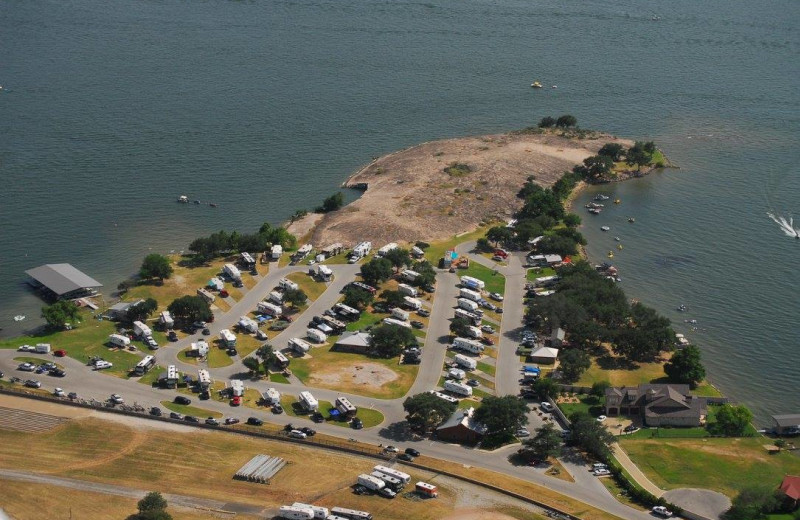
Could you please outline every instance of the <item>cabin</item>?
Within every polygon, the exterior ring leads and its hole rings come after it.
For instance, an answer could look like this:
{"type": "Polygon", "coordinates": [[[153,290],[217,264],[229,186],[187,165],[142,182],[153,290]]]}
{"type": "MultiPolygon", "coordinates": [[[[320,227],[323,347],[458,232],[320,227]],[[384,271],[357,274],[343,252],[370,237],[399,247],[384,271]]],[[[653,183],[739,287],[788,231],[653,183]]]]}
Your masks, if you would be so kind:
{"type": "Polygon", "coordinates": [[[126,320],[128,315],[128,310],[133,307],[139,304],[144,302],[143,298],[135,301],[129,302],[119,302],[113,305],[108,309],[107,313],[111,319],[116,320],[126,320]]]}
{"type": "Polygon", "coordinates": [[[369,351],[371,347],[371,335],[366,332],[346,332],[341,335],[339,339],[335,344],[336,350],[346,351],[360,353],[365,353],[369,351]]]}
{"type": "Polygon", "coordinates": [[[436,436],[440,441],[470,444],[477,444],[483,437],[486,433],[486,427],[473,419],[474,412],[475,408],[471,407],[464,410],[456,410],[451,417],[436,429],[436,436]]]}
{"type": "Polygon", "coordinates": [[[610,416],[626,415],[640,418],[643,424],[650,427],[698,427],[706,423],[707,411],[707,402],[706,398],[691,395],[689,386],[684,384],[642,384],[637,387],[611,387],[606,389],[605,415],[610,416]]]}
{"type": "Polygon", "coordinates": [[[559,349],[549,347],[541,346],[533,350],[528,357],[529,362],[541,364],[554,364],[558,356],[559,349]]]}

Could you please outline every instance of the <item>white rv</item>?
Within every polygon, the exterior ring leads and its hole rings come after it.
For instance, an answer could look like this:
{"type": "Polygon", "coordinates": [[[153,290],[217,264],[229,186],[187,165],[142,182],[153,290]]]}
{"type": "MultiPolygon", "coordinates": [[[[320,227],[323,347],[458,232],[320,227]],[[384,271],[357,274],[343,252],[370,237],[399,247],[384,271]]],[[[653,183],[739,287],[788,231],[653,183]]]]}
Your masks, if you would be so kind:
{"type": "Polygon", "coordinates": [[[289,359],[280,351],[275,350],[277,351],[274,351],[276,362],[276,363],[279,367],[283,368],[287,367],[290,363],[289,359]]]}
{"type": "Polygon", "coordinates": [[[477,292],[470,289],[465,288],[461,288],[459,292],[460,297],[476,302],[479,302],[482,298],[481,294],[477,292]]]}
{"type": "Polygon", "coordinates": [[[236,379],[230,380],[230,386],[232,395],[241,397],[244,392],[244,386],[243,381],[236,379]]]}
{"type": "Polygon", "coordinates": [[[387,475],[397,478],[405,484],[409,483],[411,478],[409,474],[387,467],[380,465],[376,465],[373,469],[374,471],[378,471],[387,475]]]}
{"type": "Polygon", "coordinates": [[[437,391],[431,391],[430,393],[439,398],[448,402],[455,403],[459,403],[459,400],[453,397],[437,391]]]}
{"type": "Polygon", "coordinates": [[[307,337],[313,341],[319,343],[323,343],[327,341],[327,335],[319,329],[313,328],[308,328],[307,331],[307,337]]]}
{"type": "Polygon", "coordinates": [[[351,417],[357,415],[357,409],[346,397],[340,396],[335,400],[335,406],[338,411],[343,415],[347,417],[351,417]]]}
{"type": "Polygon", "coordinates": [[[382,480],[376,477],[370,475],[364,474],[360,474],[357,480],[359,485],[364,487],[373,491],[379,491],[385,487],[386,483],[382,480]]]}
{"type": "Polygon", "coordinates": [[[282,315],[283,311],[282,307],[273,303],[263,301],[258,303],[257,308],[258,312],[272,316],[276,317],[282,315]]]}
{"type": "Polygon", "coordinates": [[[299,393],[299,402],[306,410],[310,412],[317,411],[318,407],[318,401],[309,391],[304,391],[299,393]]]}
{"type": "Polygon", "coordinates": [[[268,297],[270,301],[280,306],[283,302],[283,298],[284,298],[282,293],[277,291],[271,291],[268,297]]]}
{"type": "Polygon", "coordinates": [[[290,520],[311,520],[315,518],[314,512],[311,508],[291,506],[280,506],[279,511],[279,518],[290,520]]]}
{"type": "Polygon", "coordinates": [[[302,355],[310,351],[312,347],[309,343],[302,339],[298,338],[291,338],[288,343],[288,346],[298,353],[302,355]]]}
{"type": "Polygon", "coordinates": [[[468,370],[475,370],[477,367],[477,361],[474,359],[466,356],[462,354],[456,354],[454,357],[454,362],[460,366],[468,370]]]}
{"type": "Polygon", "coordinates": [[[314,518],[320,520],[325,520],[329,517],[329,512],[328,508],[306,504],[298,502],[294,502],[291,506],[302,508],[311,509],[314,513],[314,518]]]}
{"type": "Polygon", "coordinates": [[[199,288],[196,293],[209,303],[213,303],[214,302],[216,297],[211,293],[205,289],[201,288],[199,288]]]}
{"type": "Polygon", "coordinates": [[[458,307],[465,310],[469,312],[474,312],[479,309],[479,305],[475,302],[471,300],[463,298],[459,298],[457,302],[458,302],[458,307]]]}
{"type": "Polygon", "coordinates": [[[219,337],[223,344],[228,348],[236,346],[236,336],[230,330],[226,329],[222,329],[219,333],[219,337]]]}
{"type": "Polygon", "coordinates": [[[174,321],[169,311],[161,311],[159,319],[160,323],[167,329],[172,329],[174,326],[174,321]]]}
{"type": "Polygon", "coordinates": [[[152,336],[152,332],[150,328],[141,321],[133,321],[133,329],[135,336],[146,337],[152,336]]]}
{"type": "Polygon", "coordinates": [[[401,277],[405,280],[411,282],[415,281],[420,274],[420,273],[417,272],[409,269],[405,269],[401,274],[401,277]]]}
{"type": "Polygon", "coordinates": [[[206,390],[210,387],[211,383],[211,379],[208,370],[204,369],[200,369],[198,372],[198,384],[202,389],[206,390]]]}
{"type": "Polygon", "coordinates": [[[467,396],[472,396],[472,387],[455,381],[450,380],[446,380],[443,385],[444,389],[458,395],[467,396]]]}
{"type": "Polygon", "coordinates": [[[259,330],[258,323],[252,319],[246,316],[242,316],[237,324],[240,330],[249,333],[254,333],[259,330]]]}
{"type": "Polygon", "coordinates": [[[485,348],[483,344],[476,340],[466,338],[456,337],[453,341],[453,348],[461,350],[475,354],[479,354],[483,352],[485,348]]]}
{"type": "Polygon", "coordinates": [[[404,296],[404,307],[414,310],[419,310],[422,306],[422,302],[418,299],[408,296],[404,296]]]}
{"type": "Polygon", "coordinates": [[[50,353],[51,349],[51,344],[47,343],[39,343],[35,345],[34,351],[37,353],[41,353],[45,354],[50,353]]]}
{"type": "Polygon", "coordinates": [[[389,252],[395,249],[397,249],[398,246],[399,245],[393,242],[388,244],[387,244],[378,249],[377,253],[376,251],[376,256],[381,257],[382,257],[389,252]]]}
{"type": "Polygon", "coordinates": [[[461,276],[460,281],[462,286],[471,289],[481,291],[485,289],[485,284],[483,281],[473,277],[467,276],[461,276]]]}
{"type": "Polygon", "coordinates": [[[483,337],[483,334],[480,328],[473,326],[469,326],[467,329],[467,333],[470,337],[475,339],[479,339],[483,337]]]}
{"type": "Polygon", "coordinates": [[[407,284],[400,283],[402,284],[398,284],[398,291],[407,296],[415,297],[419,294],[416,288],[407,284]]]}
{"type": "Polygon", "coordinates": [[[409,320],[410,315],[408,311],[403,310],[399,308],[393,308],[391,314],[391,316],[399,320],[404,321],[404,322],[409,320]]]}
{"type": "Polygon", "coordinates": [[[318,277],[324,281],[328,281],[332,280],[333,276],[333,272],[328,266],[324,265],[317,265],[317,273],[318,277]]]}
{"type": "Polygon", "coordinates": [[[124,348],[128,347],[130,343],[130,339],[125,336],[117,334],[111,334],[108,339],[108,343],[112,345],[120,348],[124,348]]]}
{"type": "Polygon", "coordinates": [[[463,318],[467,320],[473,324],[471,325],[480,325],[482,321],[482,317],[477,314],[473,313],[461,308],[455,309],[455,317],[463,318]]]}
{"type": "Polygon", "coordinates": [[[263,402],[267,405],[272,405],[280,403],[281,393],[274,388],[270,388],[262,393],[263,402]]]}
{"type": "Polygon", "coordinates": [[[256,262],[254,258],[247,252],[242,252],[240,255],[240,262],[244,265],[250,267],[255,266],[256,262]]]}
{"type": "Polygon", "coordinates": [[[452,368],[448,371],[447,376],[448,378],[460,381],[466,378],[466,374],[463,370],[455,368],[452,368]]]}
{"type": "Polygon", "coordinates": [[[292,281],[285,278],[279,280],[278,285],[279,288],[283,290],[296,290],[300,287],[299,286],[298,284],[292,281]]]}
{"type": "Polygon", "coordinates": [[[209,351],[209,346],[206,341],[202,339],[195,343],[191,343],[190,349],[189,353],[195,357],[206,357],[209,351]]]}
{"type": "Polygon", "coordinates": [[[383,323],[387,325],[393,325],[400,326],[406,328],[411,328],[411,327],[410,323],[396,319],[397,318],[384,318],[383,323]]]}
{"type": "Polygon", "coordinates": [[[230,278],[235,281],[241,281],[241,274],[238,268],[234,264],[228,263],[223,266],[223,272],[230,278]]]}
{"type": "Polygon", "coordinates": [[[271,251],[271,257],[274,261],[278,259],[282,256],[283,252],[283,247],[279,244],[277,244],[272,246],[271,251]]]}

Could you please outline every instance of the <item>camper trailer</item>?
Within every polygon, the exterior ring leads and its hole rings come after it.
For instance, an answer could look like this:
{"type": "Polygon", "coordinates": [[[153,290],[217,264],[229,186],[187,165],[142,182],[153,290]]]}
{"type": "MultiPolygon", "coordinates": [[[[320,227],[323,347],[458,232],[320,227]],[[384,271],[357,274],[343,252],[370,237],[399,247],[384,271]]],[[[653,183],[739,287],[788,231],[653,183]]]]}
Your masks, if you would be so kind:
{"type": "Polygon", "coordinates": [[[209,346],[207,342],[201,339],[196,342],[191,342],[190,348],[189,355],[196,357],[204,357],[208,355],[209,350],[209,346]]]}
{"type": "Polygon", "coordinates": [[[399,308],[393,308],[391,314],[392,317],[405,322],[409,320],[410,315],[408,311],[403,310],[399,308]]]}
{"type": "Polygon", "coordinates": [[[279,260],[283,253],[283,249],[281,245],[277,244],[272,246],[271,251],[271,256],[272,260],[279,260]]]}
{"type": "Polygon", "coordinates": [[[386,484],[383,480],[366,474],[360,474],[357,479],[358,484],[370,490],[375,491],[379,491],[384,488],[386,484]]]}
{"type": "Polygon", "coordinates": [[[328,266],[319,264],[317,267],[317,276],[323,281],[331,281],[333,278],[333,272],[328,266]]]}
{"type": "Polygon", "coordinates": [[[230,387],[232,396],[237,397],[241,397],[244,393],[244,386],[243,381],[236,379],[232,379],[234,380],[230,380],[230,387]]]}
{"type": "Polygon", "coordinates": [[[468,326],[467,330],[467,334],[472,338],[477,339],[483,338],[483,334],[480,328],[473,326],[468,326]]]}
{"type": "Polygon", "coordinates": [[[342,303],[338,303],[334,305],[334,310],[341,316],[347,320],[357,320],[360,316],[360,312],[356,309],[346,305],[342,303]]]}
{"type": "Polygon", "coordinates": [[[312,347],[309,343],[302,339],[298,338],[291,338],[288,343],[289,347],[299,354],[302,355],[310,351],[312,347]]]}
{"type": "Polygon", "coordinates": [[[418,310],[422,308],[422,302],[418,299],[408,296],[404,296],[404,301],[403,305],[407,308],[413,310],[418,310]]]}
{"type": "Polygon", "coordinates": [[[466,378],[466,374],[463,370],[455,368],[451,368],[447,373],[447,377],[455,380],[460,381],[466,378]]]}
{"type": "Polygon", "coordinates": [[[462,287],[475,290],[480,291],[484,290],[485,284],[483,281],[473,277],[467,276],[461,276],[460,280],[462,287]]]}
{"type": "Polygon", "coordinates": [[[150,328],[141,321],[133,321],[133,331],[136,336],[143,337],[147,337],[152,336],[152,332],[150,328]]]}
{"type": "Polygon", "coordinates": [[[403,294],[408,296],[415,297],[418,295],[418,290],[414,287],[407,284],[400,283],[402,284],[398,284],[398,291],[403,294]]]}
{"type": "Polygon", "coordinates": [[[419,494],[427,497],[436,498],[438,495],[438,490],[436,486],[423,482],[417,482],[415,485],[415,491],[419,494]]]}
{"type": "Polygon", "coordinates": [[[237,267],[233,264],[229,263],[223,266],[223,273],[228,276],[231,280],[236,281],[241,281],[241,273],[237,267]]]}
{"type": "Polygon", "coordinates": [[[448,402],[455,403],[459,403],[459,400],[453,397],[437,391],[431,391],[430,393],[439,398],[448,402]]]}
{"type": "Polygon", "coordinates": [[[454,357],[454,362],[458,365],[468,370],[475,370],[477,367],[477,361],[474,359],[466,356],[462,354],[456,354],[454,357]]]}
{"type": "Polygon", "coordinates": [[[480,293],[466,288],[460,288],[459,293],[460,297],[476,302],[478,302],[483,299],[480,293]]]}
{"type": "Polygon", "coordinates": [[[311,340],[317,343],[325,343],[327,340],[327,335],[319,329],[313,328],[308,328],[306,336],[311,340]]]}
{"type": "Polygon", "coordinates": [[[214,302],[216,297],[211,293],[205,289],[201,288],[199,288],[196,293],[209,303],[213,303],[214,302]]]}
{"type": "Polygon", "coordinates": [[[204,369],[200,369],[198,372],[198,379],[197,381],[199,386],[202,390],[206,390],[210,387],[211,383],[211,379],[208,370],[204,369]]]}
{"type": "Polygon", "coordinates": [[[362,242],[356,245],[353,249],[350,255],[350,263],[354,263],[363,258],[367,256],[371,251],[372,246],[371,242],[362,242]]]}
{"type": "Polygon", "coordinates": [[[281,305],[283,302],[284,297],[282,293],[278,291],[271,291],[268,296],[269,301],[270,301],[277,305],[281,305]]]}
{"type": "Polygon", "coordinates": [[[463,298],[457,299],[458,307],[465,310],[469,312],[474,312],[479,309],[479,305],[475,302],[471,300],[463,298]]]}
{"type": "Polygon", "coordinates": [[[410,475],[406,473],[387,467],[380,465],[376,465],[373,469],[374,471],[378,471],[387,475],[394,477],[398,479],[405,484],[408,484],[410,481],[410,475]]]}
{"type": "Polygon", "coordinates": [[[236,345],[236,336],[230,330],[226,329],[222,329],[219,333],[219,337],[224,346],[228,348],[235,347],[236,345]]]}
{"type": "Polygon", "coordinates": [[[256,262],[254,258],[247,252],[242,252],[240,255],[240,264],[249,269],[255,266],[256,262]]]}
{"type": "Polygon", "coordinates": [[[311,508],[291,506],[280,506],[278,517],[287,520],[311,520],[315,518],[314,512],[311,508]]]}
{"type": "Polygon", "coordinates": [[[417,246],[413,246],[410,251],[411,255],[416,258],[420,258],[424,256],[424,251],[420,248],[417,246]]]}
{"type": "Polygon", "coordinates": [[[446,380],[443,386],[445,390],[453,393],[459,395],[467,397],[472,395],[472,387],[455,381],[450,380],[446,380]]]}
{"type": "Polygon", "coordinates": [[[321,506],[316,506],[302,503],[298,502],[294,502],[291,506],[302,508],[311,509],[314,514],[314,518],[318,520],[326,520],[329,516],[329,509],[321,506]]]}
{"type": "Polygon", "coordinates": [[[299,402],[303,408],[310,412],[317,411],[318,407],[318,401],[309,391],[304,391],[299,393],[299,402]]]}
{"type": "Polygon", "coordinates": [[[346,329],[346,324],[327,315],[322,315],[322,321],[331,328],[334,332],[338,334],[342,332],[346,329]]]}
{"type": "Polygon", "coordinates": [[[169,311],[162,311],[159,317],[159,321],[164,328],[168,330],[174,328],[174,321],[169,311]]]}
{"type": "Polygon", "coordinates": [[[177,369],[175,365],[169,365],[166,372],[160,378],[161,385],[166,388],[172,389],[177,387],[179,380],[179,375],[177,369]]]}
{"type": "Polygon", "coordinates": [[[281,368],[285,368],[289,366],[290,362],[290,360],[281,352],[276,350],[274,353],[277,366],[281,368]]]}
{"type": "Polygon", "coordinates": [[[280,316],[283,312],[282,306],[269,302],[259,302],[257,306],[257,311],[263,314],[269,315],[275,317],[280,316]]]}
{"type": "Polygon", "coordinates": [[[278,287],[284,291],[289,290],[296,290],[300,287],[299,286],[298,284],[292,281],[285,278],[284,278],[278,281],[278,287]]]}
{"type": "Polygon", "coordinates": [[[485,348],[483,344],[476,340],[467,338],[455,337],[452,345],[454,349],[465,351],[474,354],[481,354],[485,348]]]}
{"type": "Polygon", "coordinates": [[[413,282],[421,275],[417,272],[409,269],[405,269],[401,274],[401,277],[405,280],[409,282],[413,282]]]}
{"type": "Polygon", "coordinates": [[[477,314],[473,313],[461,308],[455,309],[455,317],[463,318],[469,321],[472,325],[477,326],[481,324],[482,320],[481,316],[477,314]]]}
{"type": "Polygon", "coordinates": [[[394,325],[406,328],[411,328],[411,327],[410,323],[396,319],[397,318],[384,318],[382,322],[387,325],[394,325]]]}
{"type": "Polygon", "coordinates": [[[393,242],[388,244],[387,244],[378,249],[377,253],[376,251],[376,256],[381,257],[382,257],[389,252],[395,249],[397,249],[398,246],[399,245],[393,242]]]}
{"type": "Polygon", "coordinates": [[[281,393],[274,388],[270,388],[265,391],[262,394],[263,401],[265,405],[269,406],[280,403],[281,393]]]}
{"type": "Polygon", "coordinates": [[[117,334],[111,334],[108,339],[108,343],[113,346],[121,348],[125,348],[129,346],[130,342],[129,338],[125,336],[117,334]]]}
{"type": "Polygon", "coordinates": [[[247,333],[255,333],[259,330],[258,323],[252,319],[246,316],[242,316],[237,324],[240,330],[247,333]]]}
{"type": "Polygon", "coordinates": [[[357,413],[357,409],[346,397],[340,396],[335,400],[335,406],[342,416],[349,418],[355,416],[357,413]]]}

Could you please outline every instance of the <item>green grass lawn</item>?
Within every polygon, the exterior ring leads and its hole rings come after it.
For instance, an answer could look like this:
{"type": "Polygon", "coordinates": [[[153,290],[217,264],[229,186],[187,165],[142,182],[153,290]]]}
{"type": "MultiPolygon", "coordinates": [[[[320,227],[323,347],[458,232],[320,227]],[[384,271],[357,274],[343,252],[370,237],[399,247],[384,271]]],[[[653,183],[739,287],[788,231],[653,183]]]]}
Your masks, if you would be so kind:
{"type": "MultiPolygon", "coordinates": [[[[357,418],[361,419],[364,428],[368,428],[376,426],[382,423],[385,419],[382,413],[374,409],[362,408],[358,408],[356,416],[357,418]]],[[[349,422],[345,421],[327,420],[326,423],[342,427],[351,428],[349,422]]]]}
{"type": "Polygon", "coordinates": [[[289,384],[289,381],[287,377],[280,373],[271,373],[269,376],[269,380],[272,382],[278,383],[289,384]]]}
{"type": "Polygon", "coordinates": [[[207,363],[209,368],[219,368],[232,365],[233,363],[232,359],[227,353],[225,349],[219,347],[217,342],[214,342],[209,345],[209,350],[207,358],[207,363]]]}
{"type": "Polygon", "coordinates": [[[537,278],[555,275],[556,273],[554,269],[549,267],[543,267],[541,268],[532,268],[527,270],[526,279],[529,281],[533,281],[537,278]]]}
{"type": "Polygon", "coordinates": [[[50,343],[53,351],[61,349],[65,350],[69,356],[83,363],[87,363],[92,356],[99,356],[115,365],[110,369],[102,371],[118,377],[127,377],[129,372],[141,359],[139,355],[123,350],[109,348],[105,344],[109,335],[116,332],[116,324],[106,320],[101,321],[91,318],[91,314],[83,311],[81,324],[73,330],[52,332],[18,337],[0,341],[0,349],[16,349],[22,344],[50,343]]]}
{"type": "Polygon", "coordinates": [[[597,358],[593,356],[591,367],[583,373],[576,385],[581,386],[591,386],[594,382],[607,381],[613,386],[636,386],[643,383],[662,382],[657,380],[665,377],[663,369],[663,362],[645,363],[637,363],[633,369],[621,368],[614,368],[606,369],[602,368],[597,358]]]}
{"type": "Polygon", "coordinates": [[[450,239],[442,241],[432,242],[429,248],[425,250],[425,258],[435,267],[439,266],[439,261],[444,257],[444,252],[455,247],[458,244],[484,237],[488,227],[480,227],[474,231],[455,236],[450,239]]]}
{"type": "Polygon", "coordinates": [[[568,418],[572,413],[579,412],[585,412],[592,416],[596,417],[602,414],[604,410],[603,405],[604,400],[600,399],[595,396],[581,396],[579,399],[580,403],[559,403],[558,406],[568,418]]]}
{"type": "Polygon", "coordinates": [[[742,488],[759,484],[778,485],[786,474],[800,474],[800,458],[785,451],[769,456],[763,445],[771,445],[771,440],[762,436],[739,438],[670,439],[639,439],[632,436],[619,438],[619,442],[639,468],[657,485],[665,489],[685,487],[696,487],[712,489],[732,496],[742,488]]]}
{"type": "Polygon", "coordinates": [[[491,375],[489,376],[494,376],[496,371],[496,367],[493,365],[488,364],[483,362],[478,362],[477,365],[477,369],[486,374],[491,375]]]}
{"type": "Polygon", "coordinates": [[[326,284],[322,282],[318,282],[312,277],[305,272],[296,272],[288,275],[286,278],[298,284],[299,288],[307,295],[310,301],[315,301],[318,297],[324,293],[327,288],[326,284]]]}
{"type": "Polygon", "coordinates": [[[203,419],[210,417],[219,418],[223,416],[221,413],[189,405],[180,405],[170,401],[161,401],[161,405],[169,410],[186,415],[191,415],[203,419]]]}
{"type": "Polygon", "coordinates": [[[360,318],[356,321],[347,323],[346,330],[349,331],[354,331],[365,330],[369,326],[373,326],[381,322],[389,314],[379,314],[365,311],[361,313],[360,318]]]}
{"type": "Polygon", "coordinates": [[[191,349],[191,347],[188,347],[179,352],[177,356],[180,361],[190,364],[196,365],[198,364],[198,360],[196,357],[187,355],[187,354],[191,349]]]}
{"type": "Polygon", "coordinates": [[[691,393],[694,395],[706,397],[720,397],[722,396],[721,392],[709,383],[707,382],[703,382],[695,389],[691,393]]]}
{"type": "Polygon", "coordinates": [[[476,278],[485,282],[485,291],[492,293],[496,292],[504,295],[505,283],[505,277],[491,269],[476,262],[470,262],[470,267],[467,269],[457,269],[457,276],[470,276],[476,278]]]}
{"type": "Polygon", "coordinates": [[[158,365],[154,365],[146,374],[137,379],[139,383],[144,384],[148,386],[152,386],[157,383],[159,375],[166,369],[158,365]]]}

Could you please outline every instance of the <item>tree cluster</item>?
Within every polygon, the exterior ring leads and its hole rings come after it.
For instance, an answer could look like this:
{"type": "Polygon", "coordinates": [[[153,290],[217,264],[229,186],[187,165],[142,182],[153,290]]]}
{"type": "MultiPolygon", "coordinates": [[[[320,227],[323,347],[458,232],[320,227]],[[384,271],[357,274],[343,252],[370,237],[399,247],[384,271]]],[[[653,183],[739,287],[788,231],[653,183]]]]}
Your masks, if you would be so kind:
{"type": "Polygon", "coordinates": [[[343,304],[360,310],[364,310],[373,302],[374,297],[371,292],[356,286],[350,286],[345,289],[343,304]]]}
{"type": "Polygon", "coordinates": [[[307,302],[308,298],[306,293],[301,289],[288,289],[283,292],[284,301],[289,304],[296,308],[302,306],[307,302]]]}
{"type": "Polygon", "coordinates": [[[410,426],[414,430],[424,432],[431,430],[444,421],[454,413],[457,407],[457,404],[440,398],[429,392],[426,392],[409,397],[404,401],[403,406],[407,414],[406,418],[410,426]]]}
{"type": "Polygon", "coordinates": [[[220,231],[209,236],[196,239],[190,243],[189,250],[195,252],[198,261],[207,261],[223,254],[245,251],[265,251],[270,245],[280,245],[284,248],[290,249],[297,246],[297,238],[282,227],[274,227],[268,223],[264,223],[256,234],[241,234],[236,231],[230,233],[220,231]]]}
{"type": "Polygon", "coordinates": [[[171,277],[174,270],[168,257],[157,253],[152,253],[145,257],[140,268],[139,275],[142,279],[146,279],[157,278],[162,281],[171,277]]]}
{"type": "Polygon", "coordinates": [[[67,324],[74,325],[80,321],[80,308],[74,302],[67,300],[61,300],[43,307],[41,313],[42,318],[47,322],[48,326],[54,329],[63,329],[67,324]]]}
{"type": "Polygon", "coordinates": [[[159,492],[150,492],[137,503],[138,514],[132,516],[137,520],[172,520],[171,516],[166,510],[167,506],[167,502],[159,492]]]}
{"type": "Polygon", "coordinates": [[[405,348],[417,345],[417,341],[411,329],[397,325],[385,324],[371,329],[371,346],[375,354],[380,357],[388,358],[397,357],[405,348]]]}
{"type": "Polygon", "coordinates": [[[158,307],[158,304],[156,300],[152,298],[148,298],[130,307],[127,311],[127,319],[129,322],[138,321],[144,321],[156,311],[158,307]]]}
{"type": "Polygon", "coordinates": [[[548,116],[542,118],[538,124],[538,128],[550,128],[554,127],[559,128],[571,128],[577,126],[577,120],[574,116],[570,115],[563,115],[556,119],[552,117],[548,116]]]}
{"type": "MultiPolygon", "coordinates": [[[[757,485],[742,489],[732,502],[731,508],[722,515],[722,520],[765,520],[768,514],[782,512],[791,513],[791,505],[784,502],[785,495],[774,486],[766,485],[757,485]]],[[[800,509],[793,516],[794,520],[800,518],[800,509]]]]}
{"type": "Polygon", "coordinates": [[[173,317],[186,323],[192,323],[196,321],[210,321],[214,318],[209,303],[202,297],[195,295],[187,295],[175,299],[167,308],[170,313],[173,317]]]}
{"type": "Polygon", "coordinates": [[[607,430],[601,423],[597,422],[595,418],[584,412],[577,412],[570,415],[569,419],[572,425],[571,440],[577,446],[601,460],[608,460],[611,455],[610,447],[615,441],[614,435],[607,430]]]}
{"type": "Polygon", "coordinates": [[[753,418],[752,412],[744,405],[734,405],[726,404],[719,407],[716,413],[715,421],[709,428],[712,432],[730,437],[741,436],[745,434],[753,418]]]}
{"type": "Polygon", "coordinates": [[[316,213],[328,213],[340,209],[344,204],[344,197],[342,192],[337,192],[324,200],[321,206],[317,207],[315,210],[316,213]]]}
{"type": "Polygon", "coordinates": [[[386,304],[389,308],[401,307],[405,301],[405,295],[398,290],[385,290],[381,292],[380,297],[386,304]]]}
{"type": "Polygon", "coordinates": [[[366,284],[376,286],[390,278],[393,273],[393,265],[387,258],[374,258],[362,265],[360,270],[362,278],[366,284]]]}
{"type": "Polygon", "coordinates": [[[483,398],[481,407],[476,410],[473,417],[476,421],[486,426],[488,435],[493,435],[512,434],[520,428],[527,424],[528,420],[527,414],[529,410],[525,401],[517,396],[509,395],[501,397],[491,396],[487,396],[483,398]]]}
{"type": "Polygon", "coordinates": [[[670,360],[664,366],[664,372],[672,382],[688,384],[693,388],[696,388],[697,384],[705,379],[706,373],[701,361],[701,356],[700,349],[694,345],[690,345],[674,354],[670,360]]]}
{"type": "Polygon", "coordinates": [[[560,433],[553,423],[546,423],[545,425],[537,429],[534,437],[523,441],[523,446],[518,453],[523,460],[527,462],[534,460],[545,460],[550,457],[557,457],[561,452],[562,439],[560,433]]]}
{"type": "Polygon", "coordinates": [[[411,285],[423,287],[435,284],[436,272],[432,264],[426,260],[422,260],[413,263],[410,268],[420,275],[411,282],[408,283],[411,285]]]}

